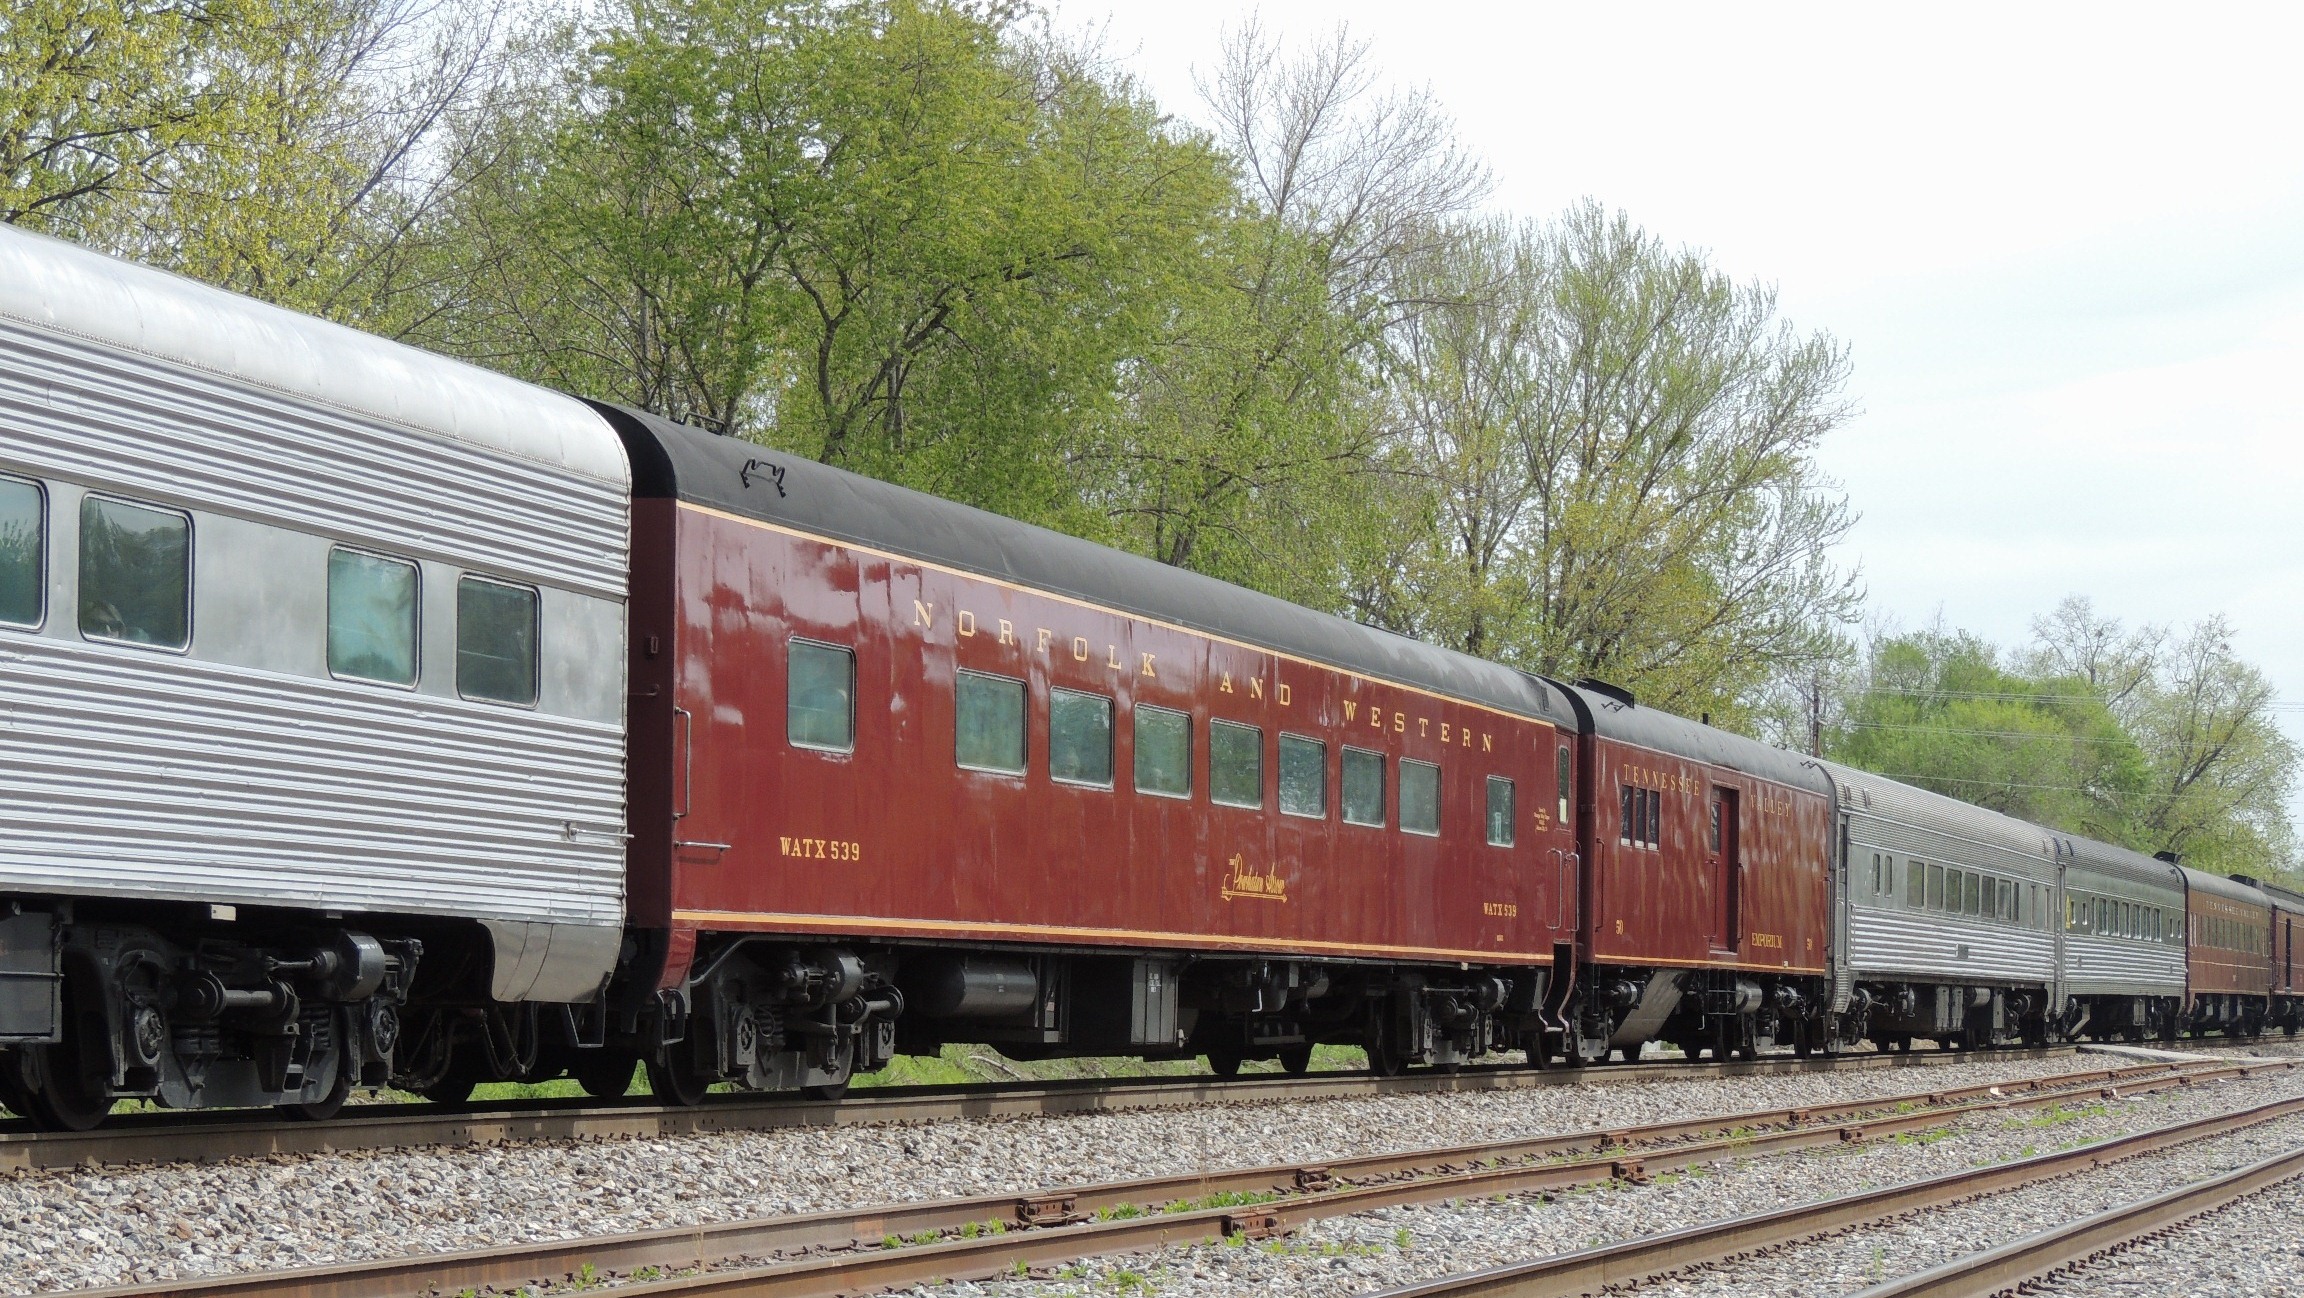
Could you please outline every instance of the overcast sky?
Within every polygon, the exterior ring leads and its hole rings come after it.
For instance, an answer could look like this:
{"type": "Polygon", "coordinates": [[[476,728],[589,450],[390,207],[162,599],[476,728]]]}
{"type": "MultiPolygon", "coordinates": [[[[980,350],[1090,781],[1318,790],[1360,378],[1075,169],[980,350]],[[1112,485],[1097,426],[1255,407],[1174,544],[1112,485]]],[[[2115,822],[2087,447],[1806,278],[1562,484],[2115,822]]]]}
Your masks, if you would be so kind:
{"type": "MultiPolygon", "coordinates": [[[[2132,622],[2187,623],[2222,611],[2240,628],[2240,651],[2272,673],[2287,700],[2304,701],[2304,134],[2304,7],[1926,6],[1598,5],[1269,0],[1257,8],[1268,30],[1308,37],[1347,22],[1390,82],[1430,86],[1493,169],[1498,210],[1548,215],[1589,194],[1672,242],[1704,248],[1735,277],[1775,283],[1786,316],[1850,344],[1860,414],[1820,454],[1862,515],[1844,559],[1864,571],[1871,611],[1917,626],[1937,616],[2007,644],[2027,639],[2030,620],[2073,592],[2132,622]]],[[[1192,69],[1212,67],[1222,29],[1252,12],[1245,3],[1065,1],[1067,23],[1108,23],[1108,44],[1172,110],[1197,116],[1192,69]]]]}

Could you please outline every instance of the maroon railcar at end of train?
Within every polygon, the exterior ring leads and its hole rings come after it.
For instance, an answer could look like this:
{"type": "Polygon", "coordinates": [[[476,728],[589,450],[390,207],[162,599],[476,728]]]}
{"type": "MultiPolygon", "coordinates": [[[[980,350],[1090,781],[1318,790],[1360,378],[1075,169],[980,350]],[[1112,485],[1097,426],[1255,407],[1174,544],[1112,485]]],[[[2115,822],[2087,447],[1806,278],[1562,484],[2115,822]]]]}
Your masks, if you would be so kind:
{"type": "Polygon", "coordinates": [[[1077,540],[623,410],[606,408],[634,459],[629,906],[633,933],[616,986],[619,1055],[649,1058],[660,1090],[692,1095],[713,1079],[829,1092],[898,1051],[933,1051],[943,1040],[990,1041],[1010,1054],[1208,1055],[1221,1070],[1260,1056],[1302,1069],[1316,1040],[1364,1042],[1380,1068],[1463,1061],[1492,1048],[1545,1049],[1545,1001],[1573,960],[1578,848],[1571,816],[1574,710],[1560,689],[1538,679],[1077,540]]]}

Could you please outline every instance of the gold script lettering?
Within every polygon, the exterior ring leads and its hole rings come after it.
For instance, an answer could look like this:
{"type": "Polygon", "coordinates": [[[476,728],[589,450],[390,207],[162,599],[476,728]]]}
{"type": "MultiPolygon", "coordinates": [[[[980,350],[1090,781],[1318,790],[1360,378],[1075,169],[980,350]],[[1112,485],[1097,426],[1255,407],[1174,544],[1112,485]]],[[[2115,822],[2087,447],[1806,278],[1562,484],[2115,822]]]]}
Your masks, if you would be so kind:
{"type": "Polygon", "coordinates": [[[913,601],[915,610],[916,625],[932,628],[933,624],[932,617],[933,603],[923,603],[917,599],[913,601]]]}

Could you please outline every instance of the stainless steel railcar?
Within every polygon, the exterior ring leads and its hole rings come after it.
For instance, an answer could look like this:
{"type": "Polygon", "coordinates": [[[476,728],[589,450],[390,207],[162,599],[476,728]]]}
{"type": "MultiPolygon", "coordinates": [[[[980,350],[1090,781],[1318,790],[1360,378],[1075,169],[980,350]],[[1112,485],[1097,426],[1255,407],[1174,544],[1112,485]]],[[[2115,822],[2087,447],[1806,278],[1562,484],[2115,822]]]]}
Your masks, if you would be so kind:
{"type": "Polygon", "coordinates": [[[2062,928],[2063,1030],[2068,1034],[2139,1039],[2172,1037],[2186,993],[2185,890],[2177,867],[2134,851],[2081,838],[2053,835],[2062,861],[2062,928]]]}
{"type": "Polygon", "coordinates": [[[623,937],[623,705],[628,469],[614,433],[580,403],[482,370],[0,226],[0,1101],[60,1126],[92,1125],[119,1096],[154,1096],[177,1108],[275,1103],[326,1113],[352,1084],[417,1072],[457,1034],[515,1056],[529,1047],[503,1006],[592,999],[623,937]]]}
{"type": "Polygon", "coordinates": [[[2043,1041],[2060,1006],[2055,915],[2059,868],[2047,836],[2036,827],[1995,812],[1839,765],[1824,763],[1838,794],[1838,835],[1845,855],[1837,917],[1842,935],[1834,995],[1845,1020],[1862,1020],[1866,1035],[1884,1048],[1909,1049],[1915,1037],[1980,1046],[2003,1040],[2043,1041]]]}

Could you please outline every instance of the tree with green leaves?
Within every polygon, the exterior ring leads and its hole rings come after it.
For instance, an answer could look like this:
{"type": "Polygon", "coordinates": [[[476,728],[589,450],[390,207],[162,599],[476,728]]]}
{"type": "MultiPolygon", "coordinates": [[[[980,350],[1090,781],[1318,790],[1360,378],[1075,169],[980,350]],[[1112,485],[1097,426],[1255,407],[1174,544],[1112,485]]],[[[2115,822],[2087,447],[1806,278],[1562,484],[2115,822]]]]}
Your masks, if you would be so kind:
{"type": "Polygon", "coordinates": [[[2259,670],[2237,656],[2227,622],[2212,617],[2179,634],[2148,626],[2132,631],[2075,597],[2035,622],[2033,644],[2008,655],[1971,634],[1931,631],[1879,639],[1840,704],[1827,755],[1847,763],[2039,823],[2151,853],[2171,852],[2201,870],[2295,879],[2294,837],[2285,806],[2297,774],[2298,753],[2276,726],[2273,691],[2259,670]]]}
{"type": "Polygon", "coordinates": [[[1861,592],[1828,556],[1853,521],[1848,506],[1810,458],[1820,439],[1845,419],[1846,352],[1829,336],[1799,333],[1777,316],[1771,291],[1732,283],[1696,253],[1670,249],[1623,217],[1586,203],[1553,222],[1500,221],[1460,228],[1451,244],[1414,264],[1420,310],[1394,325],[1385,396],[1390,515],[1352,588],[1355,606],[1369,621],[1557,676],[1610,678],[1662,706],[1736,722],[1747,700],[1770,678],[1831,657],[1861,592]]]}
{"type": "Polygon", "coordinates": [[[429,275],[422,239],[453,168],[443,139],[446,116],[473,101],[491,74],[494,12],[476,0],[205,0],[201,3],[85,4],[72,0],[26,0],[0,15],[0,219],[58,233],[103,249],[282,304],[396,335],[413,323],[413,293],[429,275]]]}
{"type": "Polygon", "coordinates": [[[1232,168],[1235,188],[1223,223],[1200,249],[1152,346],[1123,373],[1115,417],[1089,425],[1074,458],[1083,493],[1116,521],[1122,543],[1157,558],[1327,608],[1340,607],[1341,555],[1365,539],[1370,516],[1359,500],[1380,486],[1367,473],[1381,446],[1378,376],[1387,330],[1418,307],[1404,273],[1486,189],[1487,173],[1456,144],[1452,126],[1429,92],[1379,91],[1366,45],[1337,30],[1324,40],[1287,48],[1252,19],[1226,35],[1218,67],[1200,86],[1217,145],[1232,168]]]}
{"type": "Polygon", "coordinates": [[[1035,34],[1008,10],[909,0],[639,0],[606,25],[563,32],[561,77],[506,101],[489,154],[511,160],[477,177],[458,205],[475,255],[473,284],[442,332],[448,346],[570,389],[605,395],[870,474],[1091,533],[1101,521],[1079,510],[1064,458],[1065,433],[1110,404],[1117,376],[1188,274],[1228,191],[1222,166],[1202,138],[1172,128],[1131,84],[1086,54],[1035,34]]]}

